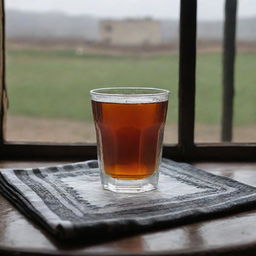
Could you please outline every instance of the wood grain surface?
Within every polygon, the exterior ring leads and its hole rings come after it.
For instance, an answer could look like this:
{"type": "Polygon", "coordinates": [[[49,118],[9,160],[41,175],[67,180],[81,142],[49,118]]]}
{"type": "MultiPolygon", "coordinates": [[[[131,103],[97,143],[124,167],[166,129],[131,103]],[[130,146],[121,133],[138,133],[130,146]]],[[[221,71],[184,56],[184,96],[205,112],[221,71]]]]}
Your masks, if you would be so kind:
{"type": "MultiPolygon", "coordinates": [[[[10,203],[0,196],[0,255],[100,255],[205,255],[256,255],[256,210],[254,210],[206,221],[206,220],[183,226],[149,233],[145,233],[124,238],[99,242],[92,244],[82,240],[76,245],[56,244],[47,234],[32,223],[15,209],[10,203]]],[[[256,186],[256,163],[194,163],[195,166],[219,175],[223,175],[251,185],[256,186]]],[[[15,162],[1,161],[0,168],[48,166],[65,162],[15,162]]]]}

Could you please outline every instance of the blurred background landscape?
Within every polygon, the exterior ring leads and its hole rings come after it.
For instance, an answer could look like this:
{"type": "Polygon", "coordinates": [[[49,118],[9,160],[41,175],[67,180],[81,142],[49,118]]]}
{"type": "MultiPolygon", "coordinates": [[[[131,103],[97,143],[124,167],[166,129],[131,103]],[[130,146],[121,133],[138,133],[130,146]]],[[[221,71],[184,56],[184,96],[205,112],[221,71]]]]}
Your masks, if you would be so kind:
{"type": "MultiPolygon", "coordinates": [[[[61,8],[51,6],[50,1],[41,1],[35,6],[29,1],[19,1],[7,0],[6,5],[6,42],[7,56],[6,78],[9,100],[9,107],[7,127],[7,140],[16,141],[79,142],[94,142],[95,138],[91,112],[89,90],[94,88],[118,86],[139,86],[156,87],[169,89],[171,93],[165,138],[165,143],[177,143],[178,86],[179,45],[179,0],[168,0],[172,9],[169,16],[164,13],[166,6],[158,7],[154,16],[150,10],[154,7],[153,1],[145,2],[142,8],[152,5],[147,11],[122,13],[114,11],[97,15],[96,9],[71,12],[68,1],[62,0],[61,8]],[[45,10],[40,9],[44,5],[45,10]]],[[[198,19],[196,117],[196,141],[213,142],[220,142],[220,133],[222,85],[222,50],[224,1],[218,0],[214,4],[207,0],[199,0],[198,19]]],[[[234,130],[234,141],[250,142],[256,140],[256,36],[256,4],[249,0],[245,1],[248,5],[239,5],[237,25],[237,49],[235,83],[234,130]]],[[[80,0],[75,0],[72,5],[79,5],[80,0]]]]}

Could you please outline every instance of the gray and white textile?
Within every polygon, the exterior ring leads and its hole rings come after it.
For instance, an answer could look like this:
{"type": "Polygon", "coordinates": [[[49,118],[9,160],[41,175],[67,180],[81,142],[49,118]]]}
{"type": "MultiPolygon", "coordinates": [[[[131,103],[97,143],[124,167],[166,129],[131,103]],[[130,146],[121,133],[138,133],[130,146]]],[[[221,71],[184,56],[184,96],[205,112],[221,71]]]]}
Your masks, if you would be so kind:
{"type": "Polygon", "coordinates": [[[59,166],[30,169],[0,170],[0,191],[7,198],[22,212],[32,220],[48,231],[58,239],[73,239],[79,237],[98,237],[150,230],[191,222],[204,217],[208,218],[223,213],[227,213],[256,206],[256,188],[238,182],[231,179],[214,175],[198,169],[190,165],[164,159],[161,165],[160,172],[159,186],[158,190],[137,194],[119,194],[104,190],[101,186],[97,160],[59,166]]]}

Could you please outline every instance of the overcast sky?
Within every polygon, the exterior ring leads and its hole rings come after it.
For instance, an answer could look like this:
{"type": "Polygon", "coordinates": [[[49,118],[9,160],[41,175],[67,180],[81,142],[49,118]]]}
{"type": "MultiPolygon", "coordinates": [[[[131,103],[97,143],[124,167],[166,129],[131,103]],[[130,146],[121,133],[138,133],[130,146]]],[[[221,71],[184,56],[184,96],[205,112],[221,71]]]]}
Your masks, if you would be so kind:
{"type": "MultiPolygon", "coordinates": [[[[177,19],[179,14],[179,0],[5,0],[6,8],[24,10],[45,12],[46,11],[53,11],[64,12],[73,15],[82,15],[80,14],[94,15],[100,17],[110,17],[114,18],[133,17],[142,17],[149,16],[157,18],[170,18],[177,19]]],[[[210,20],[223,19],[223,10],[224,0],[198,0],[198,19],[210,20]]],[[[256,16],[256,0],[238,0],[239,5],[238,12],[239,17],[256,16]]]]}

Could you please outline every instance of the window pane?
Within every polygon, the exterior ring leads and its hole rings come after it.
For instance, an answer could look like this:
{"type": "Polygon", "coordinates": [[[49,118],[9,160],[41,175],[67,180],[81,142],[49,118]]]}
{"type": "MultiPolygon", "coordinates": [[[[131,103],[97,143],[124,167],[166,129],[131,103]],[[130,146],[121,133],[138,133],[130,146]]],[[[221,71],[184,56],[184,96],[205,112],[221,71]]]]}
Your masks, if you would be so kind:
{"type": "Polygon", "coordinates": [[[233,134],[234,132],[233,141],[236,142],[256,142],[256,71],[255,73],[256,67],[256,2],[252,0],[240,1],[239,0],[237,12],[237,46],[235,71],[235,90],[234,113],[234,127],[233,134]]]}
{"type": "Polygon", "coordinates": [[[222,47],[223,31],[224,0],[213,1],[207,0],[198,0],[198,31],[197,52],[196,95],[196,114],[195,137],[195,141],[200,142],[219,142],[220,140],[221,101],[221,75],[222,69],[221,65],[222,61],[222,47]]]}
{"type": "Polygon", "coordinates": [[[94,88],[114,86],[137,86],[156,87],[169,89],[172,93],[170,100],[165,142],[172,143],[177,141],[178,44],[178,29],[179,1],[151,0],[126,1],[121,6],[119,0],[89,1],[77,0],[73,1],[63,0],[56,1],[44,0],[35,1],[29,0],[6,0],[6,32],[7,62],[6,75],[9,99],[9,107],[7,123],[7,140],[14,141],[80,142],[95,142],[94,128],[92,120],[89,90],[94,88]]]}
{"type": "MultiPolygon", "coordinates": [[[[222,86],[223,69],[222,65],[223,49],[224,10],[225,0],[212,1],[208,0],[198,0],[198,18],[197,69],[196,117],[195,136],[196,142],[221,142],[222,97],[222,86]]],[[[235,89],[233,123],[233,142],[251,142],[256,141],[256,135],[255,131],[256,125],[256,107],[255,103],[256,93],[255,88],[256,78],[255,73],[256,63],[255,59],[256,47],[256,2],[252,0],[238,1],[236,45],[237,51],[235,63],[235,75],[234,82],[235,89]]]]}

